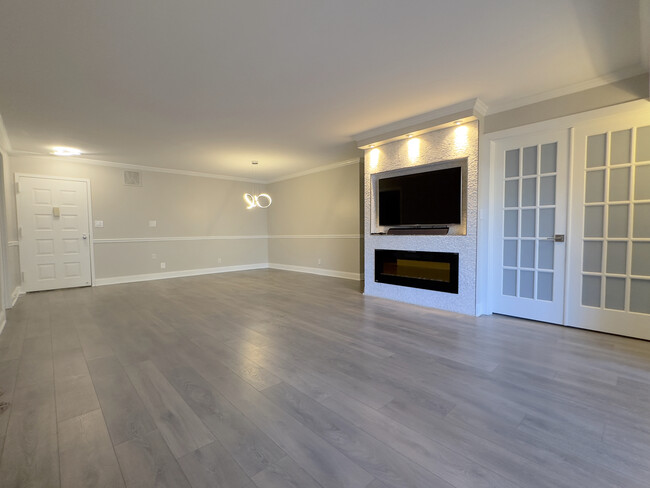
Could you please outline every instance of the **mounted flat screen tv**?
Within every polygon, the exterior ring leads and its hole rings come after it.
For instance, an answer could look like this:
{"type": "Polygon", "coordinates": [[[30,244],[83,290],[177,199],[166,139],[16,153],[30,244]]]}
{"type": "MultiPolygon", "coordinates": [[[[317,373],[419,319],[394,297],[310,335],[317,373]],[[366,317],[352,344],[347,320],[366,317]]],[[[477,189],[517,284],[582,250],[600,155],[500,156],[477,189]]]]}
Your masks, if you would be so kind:
{"type": "Polygon", "coordinates": [[[378,178],[378,205],[379,225],[391,227],[404,226],[414,227],[443,226],[461,223],[462,206],[462,175],[460,166],[446,169],[434,170],[401,176],[378,178]]]}

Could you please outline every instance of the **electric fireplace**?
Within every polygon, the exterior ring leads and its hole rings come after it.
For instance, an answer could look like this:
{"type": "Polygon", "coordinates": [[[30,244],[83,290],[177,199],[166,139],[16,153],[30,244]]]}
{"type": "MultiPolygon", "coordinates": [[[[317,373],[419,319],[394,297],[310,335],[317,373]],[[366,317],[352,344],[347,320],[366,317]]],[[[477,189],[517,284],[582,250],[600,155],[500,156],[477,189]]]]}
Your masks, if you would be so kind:
{"type": "Polygon", "coordinates": [[[375,249],[375,281],[377,282],[444,292],[458,294],[458,276],[459,264],[458,253],[414,251],[375,249]]]}

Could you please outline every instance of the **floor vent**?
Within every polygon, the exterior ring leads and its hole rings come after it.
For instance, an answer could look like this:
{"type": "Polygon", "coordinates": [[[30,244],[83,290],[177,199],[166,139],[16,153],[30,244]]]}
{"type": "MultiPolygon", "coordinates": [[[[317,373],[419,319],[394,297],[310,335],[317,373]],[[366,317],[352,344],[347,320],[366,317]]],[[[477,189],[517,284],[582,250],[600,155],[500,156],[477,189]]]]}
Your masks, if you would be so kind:
{"type": "Polygon", "coordinates": [[[142,186],[141,173],[138,171],[123,171],[124,180],[124,184],[128,186],[142,186]]]}

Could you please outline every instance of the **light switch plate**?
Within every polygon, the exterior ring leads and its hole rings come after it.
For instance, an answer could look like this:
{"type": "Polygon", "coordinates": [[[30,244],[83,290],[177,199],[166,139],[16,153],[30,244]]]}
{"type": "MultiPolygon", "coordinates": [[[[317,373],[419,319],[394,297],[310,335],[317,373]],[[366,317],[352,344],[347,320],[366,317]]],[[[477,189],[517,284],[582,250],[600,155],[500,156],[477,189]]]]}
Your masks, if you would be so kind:
{"type": "Polygon", "coordinates": [[[156,227],[157,225],[157,221],[155,220],[149,220],[149,227],[156,227]]]}
{"type": "Polygon", "coordinates": [[[104,223],[103,220],[95,220],[94,226],[96,227],[94,228],[102,228],[104,227],[104,223]]]}

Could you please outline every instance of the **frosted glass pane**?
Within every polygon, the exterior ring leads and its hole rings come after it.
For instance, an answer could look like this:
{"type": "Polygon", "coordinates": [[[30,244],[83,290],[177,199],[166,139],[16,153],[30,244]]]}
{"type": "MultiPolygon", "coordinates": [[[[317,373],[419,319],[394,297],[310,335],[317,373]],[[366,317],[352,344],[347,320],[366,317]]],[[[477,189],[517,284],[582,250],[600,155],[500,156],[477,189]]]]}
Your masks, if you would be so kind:
{"type": "Polygon", "coordinates": [[[538,268],[545,269],[553,269],[554,263],[554,242],[550,241],[538,241],[538,268]]]}
{"type": "Polygon", "coordinates": [[[518,188],[519,180],[513,180],[511,181],[505,181],[505,190],[504,207],[508,208],[509,207],[518,207],[518,188]]]}
{"type": "Polygon", "coordinates": [[[615,278],[607,277],[605,284],[605,309],[624,310],[625,306],[625,278],[615,278]]]}
{"type": "Polygon", "coordinates": [[[504,240],[503,262],[504,266],[508,266],[517,267],[517,240],[504,240]]]}
{"type": "MultiPolygon", "coordinates": [[[[650,276],[650,242],[635,242],[631,245],[633,249],[632,254],[632,263],[631,274],[641,276],[650,276]]],[[[650,295],[647,299],[650,300],[650,295]]]]}
{"type": "Polygon", "coordinates": [[[506,151],[505,158],[505,176],[506,178],[519,176],[519,149],[514,149],[512,150],[506,151]]]}
{"type": "Polygon", "coordinates": [[[528,209],[526,210],[522,210],[521,235],[523,237],[535,237],[536,218],[534,209],[528,209]]]}
{"type": "Polygon", "coordinates": [[[534,271],[525,271],[521,270],[520,273],[520,283],[519,296],[523,298],[534,298],[534,271]]]}
{"type": "Polygon", "coordinates": [[[609,241],[607,247],[607,256],[606,269],[607,273],[618,274],[626,274],[627,244],[627,242],[615,242],[609,241]]]}
{"type": "Polygon", "coordinates": [[[613,205],[608,207],[608,237],[625,238],[628,234],[628,205],[613,205]]]}
{"type": "Polygon", "coordinates": [[[505,210],[504,213],[504,237],[518,237],[518,210],[505,210]]]}
{"type": "Polygon", "coordinates": [[[548,208],[546,209],[540,209],[539,214],[539,237],[552,237],[555,232],[555,208],[548,208]]]}
{"type": "Polygon", "coordinates": [[[587,203],[604,202],[605,186],[605,170],[601,171],[592,171],[587,173],[586,177],[585,202],[587,203]]]}
{"type": "Polygon", "coordinates": [[[601,272],[602,264],[602,255],[603,243],[600,241],[585,241],[583,247],[583,271],[590,272],[601,272]]]}
{"type": "Polygon", "coordinates": [[[637,129],[636,146],[636,162],[646,161],[650,161],[650,126],[646,126],[637,129]]]}
{"type": "Polygon", "coordinates": [[[650,238],[650,203],[645,203],[641,204],[635,204],[634,209],[634,215],[633,236],[637,238],[650,238]]]}
{"type": "Polygon", "coordinates": [[[582,297],[582,305],[588,306],[599,307],[600,305],[601,281],[601,276],[590,276],[586,275],[583,276],[582,297]]]}
{"type": "Polygon", "coordinates": [[[540,181],[540,205],[555,205],[555,200],[556,180],[555,176],[548,176],[546,177],[542,177],[540,181]]]}
{"type": "Polygon", "coordinates": [[[524,176],[529,175],[533,175],[537,174],[537,146],[530,147],[523,148],[523,169],[522,173],[524,176]]]}
{"type": "Polygon", "coordinates": [[[520,263],[521,267],[531,268],[535,268],[535,248],[536,240],[522,240],[520,246],[521,246],[520,263]]]}
{"type": "Polygon", "coordinates": [[[650,280],[641,280],[631,279],[630,296],[630,311],[639,313],[650,314],[650,280]]]}
{"type": "Polygon", "coordinates": [[[597,167],[605,165],[606,134],[591,135],[587,139],[587,148],[586,167],[597,167]]]}
{"type": "Polygon", "coordinates": [[[630,163],[631,159],[630,151],[631,149],[631,130],[626,130],[611,133],[611,141],[610,164],[614,165],[630,163]]]}
{"type": "Polygon", "coordinates": [[[522,206],[535,206],[536,204],[537,178],[528,178],[522,180],[522,206]]]}
{"type": "Polygon", "coordinates": [[[537,299],[551,301],[553,297],[553,273],[539,272],[537,280],[537,299]]]}
{"type": "Polygon", "coordinates": [[[505,269],[503,271],[503,295],[516,296],[517,282],[517,270],[505,269]]]}
{"type": "Polygon", "coordinates": [[[610,170],[609,195],[609,201],[622,201],[629,200],[630,169],[631,168],[619,168],[610,170]]]}
{"type": "Polygon", "coordinates": [[[603,229],[604,207],[600,206],[585,207],[585,210],[584,237],[603,237],[603,229]]]}
{"type": "Polygon", "coordinates": [[[552,173],[556,171],[557,163],[556,161],[557,157],[557,143],[552,143],[548,144],[541,145],[540,172],[543,174],[548,173],[552,173]]]}
{"type": "Polygon", "coordinates": [[[635,193],[634,198],[637,200],[643,200],[650,199],[650,165],[645,165],[636,167],[635,174],[635,193]]]}

